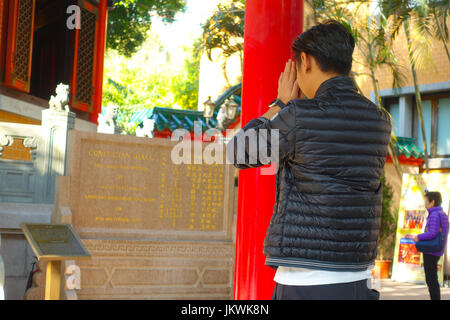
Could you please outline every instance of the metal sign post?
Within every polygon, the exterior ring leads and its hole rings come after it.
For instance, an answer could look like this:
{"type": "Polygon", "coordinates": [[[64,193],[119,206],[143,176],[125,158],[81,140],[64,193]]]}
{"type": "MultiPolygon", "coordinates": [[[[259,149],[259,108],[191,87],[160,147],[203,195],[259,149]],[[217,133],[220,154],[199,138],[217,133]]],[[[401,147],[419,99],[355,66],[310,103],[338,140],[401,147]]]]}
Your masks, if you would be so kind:
{"type": "Polygon", "coordinates": [[[67,224],[28,224],[22,223],[21,227],[27,240],[30,244],[39,261],[48,261],[46,277],[45,300],[60,300],[61,270],[61,261],[66,260],[71,260],[90,259],[91,255],[85,247],[82,242],[73,229],[71,225],[67,224]]]}

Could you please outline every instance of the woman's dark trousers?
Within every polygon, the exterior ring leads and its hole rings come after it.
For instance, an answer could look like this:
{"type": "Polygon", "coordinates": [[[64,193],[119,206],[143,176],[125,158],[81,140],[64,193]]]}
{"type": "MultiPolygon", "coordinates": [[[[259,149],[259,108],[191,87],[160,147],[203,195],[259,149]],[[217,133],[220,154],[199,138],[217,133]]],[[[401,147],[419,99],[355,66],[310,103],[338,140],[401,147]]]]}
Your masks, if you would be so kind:
{"type": "Polygon", "coordinates": [[[437,264],[440,257],[435,256],[426,254],[423,254],[424,267],[426,283],[427,284],[431,300],[440,300],[441,298],[440,292],[440,288],[438,280],[437,264]]]}

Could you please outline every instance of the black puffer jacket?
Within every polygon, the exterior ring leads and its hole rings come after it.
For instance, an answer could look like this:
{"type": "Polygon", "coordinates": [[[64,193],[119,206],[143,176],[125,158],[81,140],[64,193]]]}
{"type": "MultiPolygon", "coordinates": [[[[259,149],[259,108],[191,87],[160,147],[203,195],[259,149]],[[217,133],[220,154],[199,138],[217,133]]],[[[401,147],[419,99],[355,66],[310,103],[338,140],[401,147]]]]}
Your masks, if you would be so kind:
{"type": "MultiPolygon", "coordinates": [[[[268,162],[259,156],[251,165],[251,145],[240,139],[244,134],[250,137],[248,130],[253,129],[258,133],[263,129],[279,129],[279,165],[276,177],[277,190],[274,210],[264,243],[264,251],[267,265],[297,267],[338,271],[357,271],[367,269],[374,261],[377,251],[377,241],[380,225],[382,194],[380,179],[388,152],[391,130],[389,115],[369,100],[359,94],[352,79],[346,76],[340,76],[324,81],[317,91],[314,99],[292,100],[272,121],[262,117],[250,121],[227,145],[228,158],[240,169],[262,166],[268,162]],[[245,147],[245,161],[238,161],[237,151],[239,147],[245,147]]],[[[263,135],[258,136],[257,149],[272,147],[270,133],[265,139],[263,135]]]]}

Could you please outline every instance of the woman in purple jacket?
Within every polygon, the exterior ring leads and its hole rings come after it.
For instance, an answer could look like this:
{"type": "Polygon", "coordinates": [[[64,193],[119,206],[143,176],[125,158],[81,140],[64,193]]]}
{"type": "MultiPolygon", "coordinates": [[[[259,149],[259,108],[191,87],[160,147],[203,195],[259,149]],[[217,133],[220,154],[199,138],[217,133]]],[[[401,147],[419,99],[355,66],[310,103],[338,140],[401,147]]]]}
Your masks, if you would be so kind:
{"type": "Polygon", "coordinates": [[[414,241],[416,242],[420,240],[430,240],[436,237],[441,229],[444,241],[442,248],[439,252],[428,252],[423,254],[425,277],[431,300],[440,300],[440,288],[438,280],[437,265],[439,258],[443,255],[447,241],[447,239],[449,228],[449,223],[447,215],[443,211],[441,206],[442,200],[441,194],[438,192],[427,192],[425,195],[425,206],[427,209],[429,214],[427,219],[427,223],[425,227],[425,232],[414,237],[414,241]]]}

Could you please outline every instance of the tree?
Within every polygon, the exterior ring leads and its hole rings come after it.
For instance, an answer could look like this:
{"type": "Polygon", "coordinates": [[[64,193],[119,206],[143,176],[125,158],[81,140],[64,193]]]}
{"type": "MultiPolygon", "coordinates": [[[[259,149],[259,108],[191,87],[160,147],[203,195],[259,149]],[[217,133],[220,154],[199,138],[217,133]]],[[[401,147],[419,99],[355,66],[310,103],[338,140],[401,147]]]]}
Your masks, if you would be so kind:
{"type": "Polygon", "coordinates": [[[146,35],[151,26],[152,17],[156,15],[162,17],[163,21],[168,22],[173,22],[175,18],[175,14],[179,12],[184,12],[186,3],[186,0],[120,0],[115,2],[114,7],[108,14],[107,39],[107,48],[115,49],[121,54],[130,57],[142,44],[146,40],[146,35]]]}
{"type": "Polygon", "coordinates": [[[425,127],[423,116],[423,112],[421,95],[418,84],[418,80],[416,70],[416,64],[417,62],[414,56],[411,37],[409,29],[409,24],[407,18],[403,22],[404,31],[407,40],[408,50],[408,55],[410,63],[413,78],[415,93],[416,104],[422,133],[423,144],[425,157],[425,161],[426,173],[430,172],[429,171],[428,166],[428,150],[425,127]]]}
{"type": "Polygon", "coordinates": [[[206,53],[209,59],[212,61],[212,51],[215,49],[221,49],[221,55],[224,60],[222,64],[223,73],[227,83],[231,86],[228,79],[226,71],[226,64],[228,59],[235,54],[239,54],[241,65],[241,72],[243,72],[243,54],[244,32],[245,4],[245,0],[231,0],[225,4],[219,3],[212,16],[208,18],[206,22],[202,25],[203,30],[201,46],[206,53]]]}
{"type": "Polygon", "coordinates": [[[406,6],[406,10],[401,10],[404,17],[409,16],[410,20],[415,23],[415,30],[421,34],[437,40],[441,41],[443,45],[448,58],[450,62],[450,53],[446,42],[449,40],[449,34],[447,24],[447,17],[450,13],[450,5],[449,1],[433,0],[407,1],[398,1],[396,4],[406,6]]]}
{"type": "Polygon", "coordinates": [[[444,47],[449,61],[450,61],[450,53],[448,48],[447,43],[449,39],[449,33],[447,25],[447,18],[450,14],[450,5],[449,1],[431,1],[431,10],[435,21],[436,31],[436,37],[442,41],[444,47]]]}
{"type": "Polygon", "coordinates": [[[386,259],[391,260],[394,255],[395,244],[395,240],[396,236],[395,232],[397,225],[398,214],[392,211],[393,199],[393,192],[391,186],[386,179],[384,170],[381,178],[382,190],[383,194],[382,201],[382,210],[380,226],[380,231],[378,241],[379,242],[377,255],[378,259],[382,260],[386,259]]]}
{"type": "Polygon", "coordinates": [[[146,35],[147,39],[141,47],[132,57],[121,56],[116,50],[107,50],[105,62],[105,70],[102,105],[106,106],[111,103],[120,107],[118,122],[121,130],[134,135],[137,124],[129,122],[133,114],[139,109],[149,109],[157,106],[162,107],[190,109],[196,110],[198,101],[198,86],[200,57],[198,47],[201,39],[196,40],[193,46],[186,46],[176,53],[177,60],[173,60],[171,55],[162,45],[157,34],[150,32],[146,35]],[[181,62],[176,64],[181,56],[181,62]]]}
{"type": "Polygon", "coordinates": [[[199,86],[200,66],[200,48],[201,38],[195,40],[192,48],[186,47],[183,49],[188,53],[188,57],[184,60],[184,69],[173,77],[172,82],[172,89],[174,93],[174,101],[184,109],[197,110],[199,86]]]}
{"type": "Polygon", "coordinates": [[[413,79],[416,105],[422,134],[422,140],[425,156],[425,164],[426,172],[429,173],[428,162],[428,149],[423,114],[421,94],[419,88],[417,74],[417,70],[423,66],[432,62],[430,47],[430,32],[428,32],[428,24],[423,22],[430,20],[430,12],[427,1],[405,0],[381,0],[381,7],[384,14],[387,18],[393,19],[395,26],[391,35],[394,40],[397,35],[399,30],[403,28],[407,44],[408,52],[408,58],[413,79]]]}

